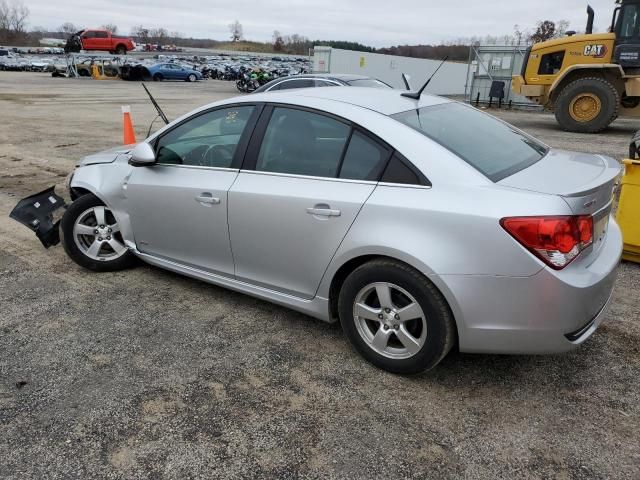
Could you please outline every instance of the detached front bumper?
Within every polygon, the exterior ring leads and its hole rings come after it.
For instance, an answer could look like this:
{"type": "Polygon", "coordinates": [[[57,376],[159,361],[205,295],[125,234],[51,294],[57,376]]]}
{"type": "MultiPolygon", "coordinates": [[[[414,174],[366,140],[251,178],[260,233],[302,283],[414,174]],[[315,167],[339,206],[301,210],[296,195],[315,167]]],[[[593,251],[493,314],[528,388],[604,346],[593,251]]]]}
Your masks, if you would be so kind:
{"type": "Polygon", "coordinates": [[[19,201],[10,214],[11,218],[26,226],[34,232],[45,248],[58,244],[60,240],[59,235],[59,226],[61,215],[66,207],[64,199],[56,194],[53,186],[45,190],[27,197],[19,201]]]}
{"type": "Polygon", "coordinates": [[[606,316],[611,299],[622,249],[621,231],[615,222],[611,221],[605,242],[597,254],[578,259],[563,271],[554,271],[546,267],[532,277],[456,276],[441,276],[458,303],[454,308],[458,322],[460,350],[464,352],[485,353],[530,354],[558,353],[574,349],[592,335],[606,316]]]}

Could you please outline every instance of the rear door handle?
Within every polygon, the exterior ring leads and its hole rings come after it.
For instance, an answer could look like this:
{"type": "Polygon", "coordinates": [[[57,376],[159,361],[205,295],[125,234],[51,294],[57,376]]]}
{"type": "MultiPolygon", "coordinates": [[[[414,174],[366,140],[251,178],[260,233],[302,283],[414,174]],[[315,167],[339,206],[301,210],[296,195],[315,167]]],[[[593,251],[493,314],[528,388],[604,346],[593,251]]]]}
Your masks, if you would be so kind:
{"type": "Polygon", "coordinates": [[[202,195],[195,197],[195,200],[200,203],[205,204],[213,205],[216,204],[220,204],[220,198],[214,197],[210,194],[203,193],[202,195]]]}
{"type": "Polygon", "coordinates": [[[320,216],[333,217],[337,217],[341,215],[341,210],[332,209],[327,206],[316,206],[314,207],[306,209],[307,213],[313,215],[320,216]]]}

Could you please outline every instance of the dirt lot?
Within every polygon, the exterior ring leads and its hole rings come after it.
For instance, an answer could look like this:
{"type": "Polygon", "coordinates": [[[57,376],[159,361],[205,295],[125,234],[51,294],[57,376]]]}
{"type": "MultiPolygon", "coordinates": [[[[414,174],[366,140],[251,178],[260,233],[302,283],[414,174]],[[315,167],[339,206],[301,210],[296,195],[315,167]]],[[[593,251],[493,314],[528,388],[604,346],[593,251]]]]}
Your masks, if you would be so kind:
{"type": "MultiPolygon", "coordinates": [[[[30,231],[7,218],[10,210],[20,196],[61,182],[79,157],[121,142],[120,105],[130,103],[138,136],[143,138],[155,113],[138,83],[56,79],[37,74],[0,72],[0,417],[0,478],[455,478],[506,478],[603,479],[640,477],[640,267],[628,263],[621,266],[613,306],[606,322],[581,349],[566,355],[540,357],[449,355],[435,371],[412,379],[391,375],[369,366],[349,348],[338,325],[327,325],[280,307],[150,267],[119,273],[97,275],[81,269],[66,258],[61,246],[45,251],[30,231]]],[[[556,147],[625,156],[628,140],[640,123],[621,119],[605,134],[588,136],[560,132],[550,115],[503,112],[499,115],[556,147]]],[[[209,81],[196,84],[166,83],[150,85],[171,119],[202,104],[235,94],[232,83],[209,81]]]]}

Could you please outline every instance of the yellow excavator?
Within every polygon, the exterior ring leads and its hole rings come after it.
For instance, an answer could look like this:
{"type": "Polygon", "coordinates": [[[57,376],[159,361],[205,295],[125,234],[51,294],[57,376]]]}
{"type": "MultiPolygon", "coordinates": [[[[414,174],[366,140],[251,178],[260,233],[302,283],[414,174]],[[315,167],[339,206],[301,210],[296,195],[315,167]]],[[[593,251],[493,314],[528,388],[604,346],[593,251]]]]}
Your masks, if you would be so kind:
{"type": "Polygon", "coordinates": [[[567,36],[535,44],[527,50],[521,73],[513,77],[512,90],[517,93],[553,111],[560,126],[567,131],[587,133],[596,133],[606,128],[619,116],[640,117],[640,0],[617,0],[609,33],[593,34],[594,11],[591,7],[587,8],[588,19],[585,34],[567,32],[567,36]]]}

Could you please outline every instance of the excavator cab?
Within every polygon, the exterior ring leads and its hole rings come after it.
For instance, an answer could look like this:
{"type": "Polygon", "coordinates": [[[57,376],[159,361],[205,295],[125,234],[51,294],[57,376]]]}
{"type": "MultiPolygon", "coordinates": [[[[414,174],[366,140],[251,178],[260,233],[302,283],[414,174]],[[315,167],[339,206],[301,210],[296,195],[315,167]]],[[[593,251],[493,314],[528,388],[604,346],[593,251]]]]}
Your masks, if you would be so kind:
{"type": "Polygon", "coordinates": [[[624,68],[640,68],[640,0],[630,1],[617,1],[620,5],[614,11],[611,29],[616,35],[616,39],[613,57],[614,62],[620,65],[624,68]]]}

